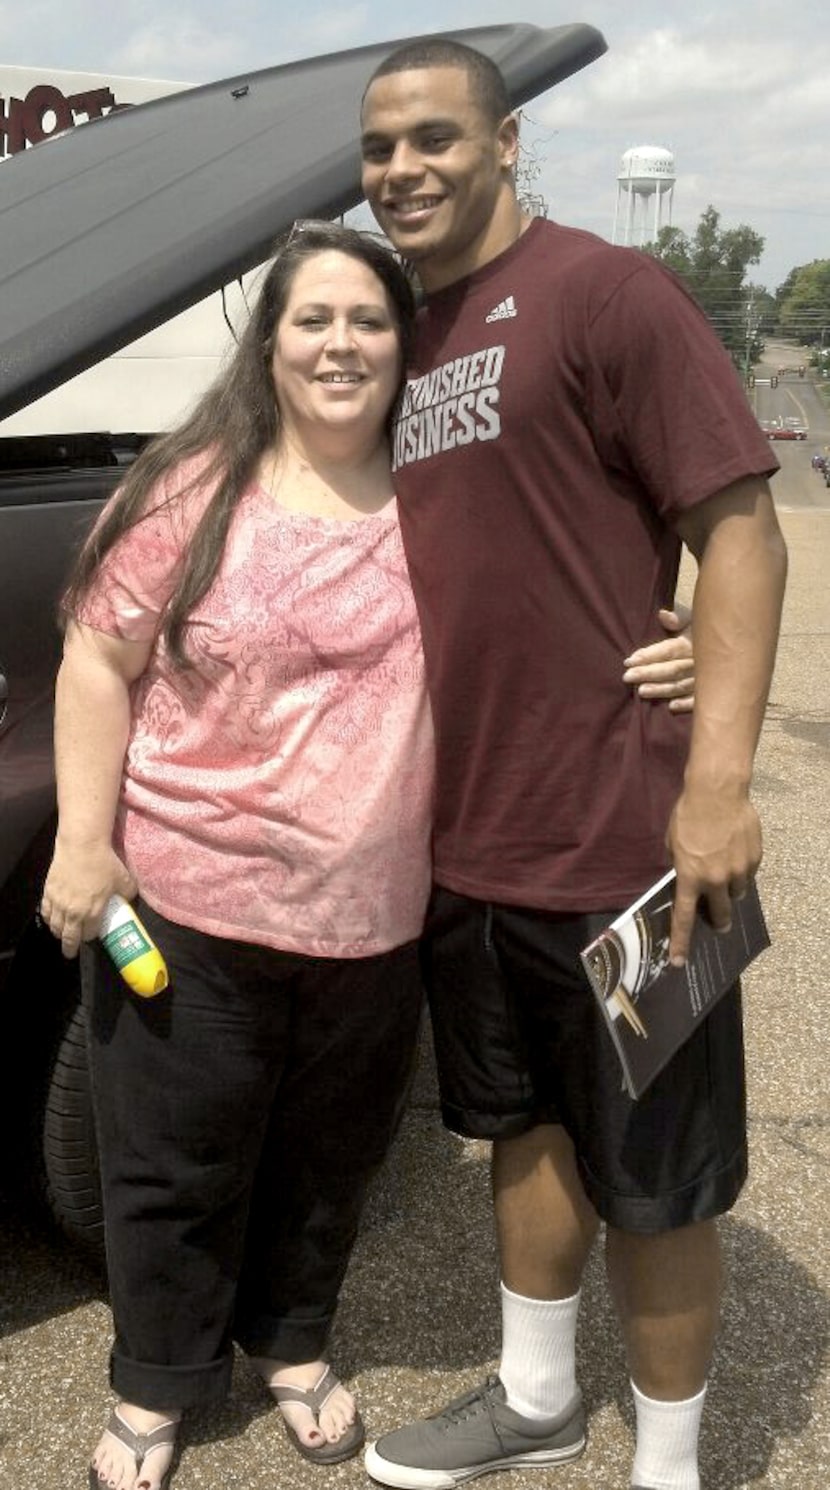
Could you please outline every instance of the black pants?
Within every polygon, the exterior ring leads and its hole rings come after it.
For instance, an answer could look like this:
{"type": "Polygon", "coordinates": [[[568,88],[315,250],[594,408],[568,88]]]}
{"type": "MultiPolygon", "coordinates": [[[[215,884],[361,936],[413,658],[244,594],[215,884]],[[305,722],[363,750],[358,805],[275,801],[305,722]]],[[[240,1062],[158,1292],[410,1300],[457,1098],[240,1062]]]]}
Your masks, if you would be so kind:
{"type": "Polygon", "coordinates": [[[740,988],[738,984],[720,1000],[639,1101],[633,1102],[623,1087],[617,1055],[579,959],[579,951],[598,935],[615,911],[574,916],[477,901],[439,887],[433,892],[422,943],[423,965],[429,997],[444,1124],[467,1137],[510,1140],[541,1123],[562,1124],[572,1140],[585,1192],[603,1221],[630,1233],[653,1234],[697,1223],[731,1209],[747,1174],[746,1112],[740,988]]]}
{"type": "Polygon", "coordinates": [[[234,1338],[245,1351],[294,1363],[318,1359],[325,1346],[357,1228],[367,1184],[388,1150],[404,1105],[416,1046],[422,999],[415,943],[365,960],[303,957],[216,938],[168,922],[142,904],[140,913],[167,959],[172,981],[167,992],[147,1001],[130,992],[97,945],[84,949],[84,981],[105,1210],[108,1267],[115,1329],[110,1378],[118,1396],[149,1409],[184,1408],[220,1398],[229,1388],[234,1338]]]}

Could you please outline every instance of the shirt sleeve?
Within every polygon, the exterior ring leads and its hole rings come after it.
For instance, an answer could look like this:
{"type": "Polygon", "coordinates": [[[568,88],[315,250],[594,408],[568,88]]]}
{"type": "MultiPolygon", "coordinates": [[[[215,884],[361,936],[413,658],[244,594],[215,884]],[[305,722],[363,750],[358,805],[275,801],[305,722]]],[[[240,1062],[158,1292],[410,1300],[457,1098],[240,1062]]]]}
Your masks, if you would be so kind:
{"type": "Polygon", "coordinates": [[[602,426],[599,441],[614,461],[628,465],[665,519],[708,498],[735,481],[748,476],[770,477],[779,466],[752,412],[731,359],[699,306],[671,271],[645,257],[610,290],[594,317],[592,327],[594,425],[602,426]]]}
{"type": "MultiPolygon", "coordinates": [[[[95,629],[128,641],[144,642],[152,641],[180,576],[189,541],[204,505],[190,491],[180,494],[183,482],[175,472],[157,483],[148,494],[143,515],[116,542],[106,554],[88,590],[73,612],[76,620],[95,629]]],[[[99,524],[120,496],[117,491],[98,518],[99,524]]]]}

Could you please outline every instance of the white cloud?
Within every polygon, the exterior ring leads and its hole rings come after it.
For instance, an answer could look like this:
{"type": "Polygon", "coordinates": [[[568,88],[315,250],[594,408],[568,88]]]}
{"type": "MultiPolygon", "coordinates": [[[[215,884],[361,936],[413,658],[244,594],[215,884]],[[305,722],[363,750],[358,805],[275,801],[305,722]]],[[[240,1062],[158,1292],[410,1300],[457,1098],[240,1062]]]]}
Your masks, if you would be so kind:
{"type": "MultiPolygon", "coordinates": [[[[749,42],[736,48],[724,47],[717,41],[690,41],[675,30],[656,30],[635,40],[626,47],[610,52],[563,90],[551,91],[539,112],[543,122],[555,127],[590,124],[595,128],[606,127],[610,121],[659,122],[670,132],[676,119],[697,123],[704,134],[711,128],[713,114],[736,119],[748,108],[766,109],[766,99],[778,90],[788,71],[787,49],[774,42],[749,42]]],[[[816,62],[816,84],[825,63],[816,62]]]]}
{"type": "MultiPolygon", "coordinates": [[[[780,283],[793,264],[830,256],[830,189],[825,156],[830,129],[830,32],[826,0],[799,0],[783,10],[779,0],[705,0],[693,8],[687,0],[644,0],[625,8],[616,0],[593,0],[585,19],[606,35],[608,54],[528,106],[528,141],[538,140],[542,170],[536,183],[560,218],[608,235],[611,231],[620,156],[631,146],[652,144],[670,147],[676,158],[675,222],[692,231],[704,207],[712,201],[728,225],[744,220],[768,237],[763,272],[770,283],[780,283]]],[[[417,32],[509,22],[502,0],[421,0],[418,10],[399,0],[255,0],[119,0],[0,0],[0,61],[90,71],[114,71],[202,82],[247,70],[417,32]]],[[[522,0],[520,20],[546,28],[564,23],[548,0],[522,0]]]]}
{"type": "Polygon", "coordinates": [[[675,155],[677,181],[674,197],[674,222],[692,231],[704,207],[714,204],[727,227],[746,221],[768,240],[759,275],[775,287],[794,264],[830,255],[830,195],[826,164],[826,143],[830,126],[830,35],[822,24],[808,36],[797,27],[769,26],[755,8],[733,0],[730,6],[688,22],[635,30],[629,20],[627,36],[610,41],[609,52],[595,64],[530,106],[539,133],[555,134],[545,149],[541,188],[551,203],[551,213],[609,236],[613,220],[617,170],[624,150],[646,144],[668,147],[675,155]]]}
{"type": "Polygon", "coordinates": [[[302,17],[302,7],[297,7],[301,24],[296,23],[288,29],[293,51],[295,46],[300,48],[299,56],[348,48],[376,39],[366,34],[369,20],[369,10],[367,4],[359,3],[351,6],[336,6],[318,11],[306,19],[302,17]]]}
{"type": "Polygon", "coordinates": [[[112,54],[112,64],[119,71],[127,75],[134,73],[146,76],[207,81],[236,72],[243,67],[246,48],[239,46],[238,39],[233,33],[208,29],[187,15],[159,18],[134,30],[112,54]]]}
{"type": "MultiPolygon", "coordinates": [[[[346,7],[304,10],[299,3],[290,17],[284,17],[276,33],[264,33],[258,45],[252,45],[251,30],[256,18],[252,14],[248,28],[228,27],[228,9],[211,5],[209,9],[217,12],[217,24],[213,26],[189,13],[171,15],[167,9],[135,28],[111,56],[112,63],[125,73],[135,72],[209,81],[254,67],[263,68],[314,55],[345,49],[366,42],[367,5],[361,3],[346,7]]],[[[248,10],[255,12],[262,7],[248,4],[248,10]]],[[[131,7],[145,12],[153,7],[131,7]]]]}

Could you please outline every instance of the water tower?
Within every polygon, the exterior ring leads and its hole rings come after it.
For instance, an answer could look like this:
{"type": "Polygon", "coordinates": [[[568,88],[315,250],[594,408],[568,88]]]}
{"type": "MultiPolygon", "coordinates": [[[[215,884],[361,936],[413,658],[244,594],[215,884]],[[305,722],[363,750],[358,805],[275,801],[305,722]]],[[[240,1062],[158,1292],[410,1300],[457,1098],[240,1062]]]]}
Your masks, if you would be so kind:
{"type": "Polygon", "coordinates": [[[622,157],[619,173],[613,235],[613,241],[642,246],[657,239],[659,230],[664,224],[663,204],[666,203],[666,224],[671,225],[671,210],[675,180],[675,164],[673,155],[669,150],[654,146],[642,146],[627,150],[622,157]],[[620,202],[624,200],[625,212],[620,214],[620,202]]]}

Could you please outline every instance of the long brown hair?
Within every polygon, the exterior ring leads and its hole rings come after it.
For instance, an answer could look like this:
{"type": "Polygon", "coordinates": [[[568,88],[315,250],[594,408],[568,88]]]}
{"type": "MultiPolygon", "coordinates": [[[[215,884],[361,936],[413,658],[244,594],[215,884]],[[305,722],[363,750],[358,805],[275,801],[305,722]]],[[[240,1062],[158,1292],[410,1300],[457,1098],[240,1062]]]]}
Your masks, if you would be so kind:
{"type": "Polygon", "coordinates": [[[80,554],[61,603],[63,618],[70,617],[91,586],[102,560],[124,533],[171,501],[177,501],[196,487],[215,486],[190,543],[178,584],[165,609],[162,632],[171,656],[180,667],[189,665],[182,638],[189,613],[209,590],[221,559],[233,513],[264,452],[279,441],[281,425],[271,371],[274,337],[299,266],[321,252],[335,250],[365,263],[377,276],[389,295],[401,342],[403,368],[409,360],[415,310],[414,295],[404,271],[379,237],[332,223],[313,222],[297,225],[277,248],[244,332],[229,363],[182,424],[152,441],[139,455],[80,554]],[[185,487],[147,507],[148,496],[174,467],[199,456],[197,473],[185,487]]]}

